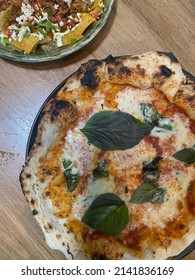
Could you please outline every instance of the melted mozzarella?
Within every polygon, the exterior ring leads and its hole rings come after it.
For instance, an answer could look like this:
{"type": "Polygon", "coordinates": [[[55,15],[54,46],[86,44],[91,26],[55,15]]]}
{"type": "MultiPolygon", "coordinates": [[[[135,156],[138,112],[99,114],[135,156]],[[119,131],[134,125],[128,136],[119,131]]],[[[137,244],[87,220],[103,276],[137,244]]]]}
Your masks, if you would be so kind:
{"type": "Polygon", "coordinates": [[[110,175],[109,177],[104,178],[100,178],[94,181],[93,180],[92,175],[88,182],[88,185],[86,189],[85,187],[84,193],[81,194],[83,195],[78,195],[74,203],[73,207],[73,211],[74,215],[77,219],[81,220],[84,214],[89,207],[95,199],[97,197],[102,194],[107,193],[113,193],[115,186],[115,184],[114,177],[110,175]]]}
{"type": "Polygon", "coordinates": [[[194,180],[194,168],[189,166],[187,173],[173,169],[170,174],[162,175],[160,177],[159,183],[159,187],[166,189],[165,200],[162,204],[158,205],[150,203],[147,203],[140,206],[133,204],[131,206],[131,211],[132,215],[137,215],[138,210],[141,216],[140,217],[141,221],[150,228],[154,227],[163,228],[167,220],[171,220],[177,218],[180,210],[178,208],[178,201],[185,201],[186,197],[186,193],[191,181],[194,180]]]}
{"type": "Polygon", "coordinates": [[[189,129],[189,119],[181,120],[181,118],[177,115],[175,115],[173,120],[172,121],[174,126],[176,138],[175,147],[176,147],[176,151],[183,149],[185,147],[191,147],[194,145],[195,141],[195,139],[194,134],[191,133],[189,129]]]}
{"type": "MultiPolygon", "coordinates": [[[[90,118],[92,116],[97,112],[101,111],[103,105],[105,110],[106,108],[104,104],[104,98],[103,94],[99,90],[94,96],[95,102],[93,111],[87,116],[87,115],[79,121],[77,125],[73,130],[69,129],[65,138],[64,158],[72,161],[73,165],[73,173],[79,173],[81,176],[87,173],[91,173],[95,169],[97,165],[97,154],[99,149],[92,144],[89,144],[87,137],[80,130],[84,127],[86,123],[90,118]]],[[[77,106],[85,107],[85,102],[83,101],[77,101],[77,106]]]]}
{"type": "Polygon", "coordinates": [[[126,87],[124,91],[120,91],[116,94],[116,98],[115,100],[118,104],[118,109],[122,111],[122,112],[126,112],[132,115],[142,121],[144,121],[144,118],[142,113],[140,109],[141,109],[140,103],[148,103],[150,102],[150,98],[149,97],[146,93],[147,93],[147,90],[143,90],[135,89],[128,87],[126,87]]]}
{"type": "Polygon", "coordinates": [[[98,150],[93,144],[89,144],[87,137],[79,130],[85,126],[85,122],[81,121],[80,121],[78,125],[73,129],[75,130],[68,130],[67,134],[65,138],[66,144],[64,151],[64,158],[71,161],[73,165],[73,169],[74,173],[78,172],[81,176],[95,169],[96,165],[96,162],[94,161],[95,155],[96,155],[98,150]]]}

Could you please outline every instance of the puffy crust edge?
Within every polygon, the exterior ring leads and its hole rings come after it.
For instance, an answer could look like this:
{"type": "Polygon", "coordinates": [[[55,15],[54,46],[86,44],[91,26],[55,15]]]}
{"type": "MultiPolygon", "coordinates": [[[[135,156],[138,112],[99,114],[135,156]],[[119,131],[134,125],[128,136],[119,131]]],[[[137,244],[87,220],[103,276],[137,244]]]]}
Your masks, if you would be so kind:
{"type": "Polygon", "coordinates": [[[188,115],[191,119],[195,120],[195,84],[187,84],[185,85],[181,85],[175,97],[174,102],[176,105],[177,106],[181,108],[185,111],[186,115],[188,115]]]}
{"type": "MultiPolygon", "coordinates": [[[[106,81],[112,83],[129,84],[135,87],[143,88],[148,88],[153,86],[160,91],[162,91],[169,100],[175,102],[175,104],[185,110],[188,115],[194,116],[194,106],[189,100],[190,96],[194,99],[194,86],[186,84],[186,78],[177,60],[174,56],[163,53],[155,52],[150,52],[145,54],[137,56],[118,57],[114,58],[111,56],[104,60],[93,60],[84,64],[73,74],[68,78],[64,86],[60,92],[66,91],[67,89],[81,87],[87,87],[92,91],[97,89],[100,84],[106,81]]],[[[50,247],[62,251],[68,259],[77,258],[81,259],[86,257],[79,251],[73,237],[66,232],[65,237],[56,240],[57,235],[64,232],[60,226],[53,227],[52,229],[48,226],[56,219],[53,215],[46,217],[48,210],[43,207],[36,202],[37,198],[47,207],[47,204],[42,196],[42,191],[44,186],[40,185],[38,189],[36,183],[37,179],[35,175],[28,177],[32,170],[30,169],[35,168],[40,156],[45,153],[47,149],[58,134],[64,116],[67,112],[67,108],[70,108],[70,114],[67,120],[66,125],[77,116],[74,105],[65,103],[59,105],[58,94],[45,105],[38,130],[38,136],[26,162],[26,166],[23,169],[20,178],[24,193],[32,211],[41,227],[45,235],[46,240],[50,247]]],[[[174,252],[180,253],[173,250],[162,257],[167,258],[174,252]]],[[[191,239],[185,238],[185,246],[189,245],[191,239]]],[[[183,244],[180,249],[184,249],[183,244]]],[[[158,253],[162,256],[162,251],[158,253]]]]}
{"type": "Polygon", "coordinates": [[[153,87],[162,92],[163,92],[169,101],[173,101],[177,91],[181,85],[186,82],[186,78],[184,74],[180,65],[175,57],[171,53],[153,52],[148,52],[142,55],[113,58],[111,56],[107,61],[105,71],[105,79],[112,83],[116,83],[129,84],[135,87],[138,87],[142,89],[153,87]]]}

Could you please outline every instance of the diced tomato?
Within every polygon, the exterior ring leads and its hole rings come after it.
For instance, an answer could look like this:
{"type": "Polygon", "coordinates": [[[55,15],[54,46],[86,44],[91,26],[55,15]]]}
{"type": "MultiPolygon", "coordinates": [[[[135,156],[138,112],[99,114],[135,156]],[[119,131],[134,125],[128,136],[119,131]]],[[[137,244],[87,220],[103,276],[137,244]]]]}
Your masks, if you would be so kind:
{"type": "Polygon", "coordinates": [[[39,3],[42,7],[44,5],[45,1],[46,0],[38,0],[39,3]]]}
{"type": "Polygon", "coordinates": [[[95,11],[91,11],[90,13],[97,21],[100,17],[100,13],[99,13],[95,11]]]}
{"type": "Polygon", "coordinates": [[[49,1],[48,3],[49,7],[53,10],[52,11],[54,15],[57,11],[54,7],[54,2],[53,1],[49,1]]]}

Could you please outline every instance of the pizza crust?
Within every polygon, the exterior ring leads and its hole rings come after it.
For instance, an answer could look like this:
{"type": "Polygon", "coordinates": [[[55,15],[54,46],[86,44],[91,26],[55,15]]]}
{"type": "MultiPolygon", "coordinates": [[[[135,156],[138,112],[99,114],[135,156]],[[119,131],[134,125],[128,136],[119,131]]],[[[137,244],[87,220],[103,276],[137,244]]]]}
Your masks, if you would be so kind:
{"type": "Polygon", "coordinates": [[[195,120],[195,84],[191,84],[191,83],[189,84],[181,85],[175,96],[174,102],[178,107],[183,109],[185,112],[191,119],[195,120]]]}
{"type": "MultiPolygon", "coordinates": [[[[157,90],[163,92],[167,99],[172,102],[185,111],[188,116],[195,120],[194,110],[195,111],[194,99],[195,101],[194,84],[188,84],[185,76],[177,60],[173,55],[159,52],[151,52],[137,56],[115,57],[110,56],[104,60],[92,60],[84,64],[73,74],[67,79],[65,84],[62,88],[45,106],[41,115],[35,142],[27,158],[20,177],[22,189],[33,214],[41,227],[46,239],[47,244],[53,249],[59,250],[64,253],[66,259],[89,259],[90,255],[83,251],[82,236],[78,231],[76,238],[74,233],[65,226],[67,221],[64,217],[61,219],[54,214],[54,207],[51,202],[47,197],[47,192],[45,188],[51,178],[52,174],[46,173],[41,179],[37,172],[41,161],[48,156],[48,152],[52,145],[63,143],[64,133],[71,125],[75,121],[79,118],[77,107],[73,101],[63,100],[65,94],[68,92],[76,96],[86,90],[93,94],[97,94],[98,88],[106,83],[117,84],[127,84],[142,89],[148,89],[153,87],[157,90]]],[[[178,254],[190,244],[194,239],[195,225],[195,220],[189,226],[189,232],[183,236],[182,240],[174,240],[168,249],[158,248],[155,255],[148,250],[143,258],[148,259],[166,259],[178,254]]],[[[127,259],[137,258],[126,252],[122,258],[127,259]]]]}
{"type": "Polygon", "coordinates": [[[173,55],[159,52],[149,52],[142,55],[118,58],[111,58],[107,59],[105,74],[106,80],[112,83],[118,83],[129,84],[135,87],[143,89],[153,87],[162,92],[163,92],[169,101],[173,101],[175,95],[179,88],[181,84],[185,83],[186,79],[179,64],[177,60],[173,55]]]}

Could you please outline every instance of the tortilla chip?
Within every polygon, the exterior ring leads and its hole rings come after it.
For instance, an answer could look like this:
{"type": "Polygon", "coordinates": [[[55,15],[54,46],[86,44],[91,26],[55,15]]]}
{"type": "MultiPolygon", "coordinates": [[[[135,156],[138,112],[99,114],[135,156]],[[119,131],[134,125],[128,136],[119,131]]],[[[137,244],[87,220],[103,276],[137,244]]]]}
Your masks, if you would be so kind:
{"type": "Polygon", "coordinates": [[[93,6],[92,6],[91,10],[96,12],[100,12],[103,8],[103,0],[94,0],[93,6]]]}
{"type": "Polygon", "coordinates": [[[19,9],[19,7],[17,5],[13,4],[11,4],[6,10],[1,12],[0,15],[0,30],[2,31],[6,30],[9,24],[8,25],[9,18],[10,18],[12,14],[16,13],[19,9]]]}
{"type": "Polygon", "coordinates": [[[83,38],[83,33],[87,28],[90,25],[95,21],[95,18],[89,14],[87,13],[81,13],[80,16],[82,21],[78,27],[72,31],[71,31],[67,34],[62,37],[62,42],[63,46],[71,44],[73,39],[76,39],[77,41],[83,38]]]}
{"type": "Polygon", "coordinates": [[[11,43],[17,48],[22,50],[28,54],[32,53],[30,52],[35,52],[36,48],[38,44],[43,44],[48,42],[52,40],[49,38],[51,37],[47,36],[42,40],[40,40],[38,36],[33,35],[29,35],[25,37],[24,37],[22,41],[21,42],[15,41],[17,40],[12,40],[11,43]]]}

